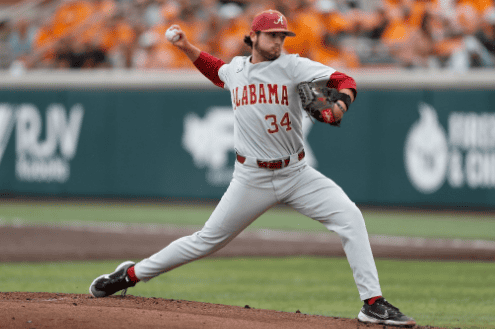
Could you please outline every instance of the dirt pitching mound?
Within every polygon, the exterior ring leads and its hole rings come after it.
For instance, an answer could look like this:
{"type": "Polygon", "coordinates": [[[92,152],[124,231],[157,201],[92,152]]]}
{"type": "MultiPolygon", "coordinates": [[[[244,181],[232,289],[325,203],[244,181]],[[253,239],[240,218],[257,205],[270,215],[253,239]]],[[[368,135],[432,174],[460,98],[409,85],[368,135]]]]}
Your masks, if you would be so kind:
{"type": "MultiPolygon", "coordinates": [[[[109,329],[124,328],[170,328],[191,329],[204,328],[227,329],[235,328],[240,329],[300,329],[309,328],[314,329],[323,328],[327,329],[368,328],[382,329],[389,326],[361,324],[355,319],[349,319],[302,314],[296,311],[292,313],[250,308],[248,305],[242,307],[177,300],[137,297],[130,295],[123,297],[119,295],[101,299],[94,298],[89,295],[77,294],[9,292],[11,293],[0,293],[0,319],[1,327],[10,328],[78,328],[82,329],[105,328],[109,329]]],[[[414,328],[435,328],[418,326],[414,328]]]]}

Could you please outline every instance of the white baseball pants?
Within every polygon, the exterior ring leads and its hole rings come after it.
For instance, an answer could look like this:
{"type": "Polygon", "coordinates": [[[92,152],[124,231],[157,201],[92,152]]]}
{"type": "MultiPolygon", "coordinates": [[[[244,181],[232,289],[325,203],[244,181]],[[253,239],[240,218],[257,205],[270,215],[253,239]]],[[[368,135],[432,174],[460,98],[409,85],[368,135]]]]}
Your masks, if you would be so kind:
{"type": "Polygon", "coordinates": [[[306,160],[292,162],[288,167],[276,170],[263,169],[236,162],[233,178],[226,192],[202,229],[192,235],[183,237],[171,243],[165,248],[135,265],[135,274],[141,280],[146,281],[182,265],[209,255],[225,246],[249,225],[272,206],[278,203],[285,203],[305,215],[322,223],[328,229],[337,233],[340,237],[360,295],[361,300],[382,295],[377,271],[372,253],[364,220],[361,212],[336,183],[306,164],[306,160]]]}

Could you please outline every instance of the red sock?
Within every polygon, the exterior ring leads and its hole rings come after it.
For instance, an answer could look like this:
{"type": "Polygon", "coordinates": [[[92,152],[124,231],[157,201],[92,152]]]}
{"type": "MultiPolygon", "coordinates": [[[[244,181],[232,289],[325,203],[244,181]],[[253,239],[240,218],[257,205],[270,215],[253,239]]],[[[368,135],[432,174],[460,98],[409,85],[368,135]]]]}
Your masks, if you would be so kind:
{"type": "Polygon", "coordinates": [[[136,283],[140,281],[137,277],[136,278],[134,266],[133,266],[131,267],[127,270],[127,274],[129,278],[132,281],[130,282],[136,283]]]}
{"type": "Polygon", "coordinates": [[[371,298],[366,300],[366,301],[368,304],[369,305],[373,305],[376,300],[382,297],[383,296],[378,296],[371,298]]]}

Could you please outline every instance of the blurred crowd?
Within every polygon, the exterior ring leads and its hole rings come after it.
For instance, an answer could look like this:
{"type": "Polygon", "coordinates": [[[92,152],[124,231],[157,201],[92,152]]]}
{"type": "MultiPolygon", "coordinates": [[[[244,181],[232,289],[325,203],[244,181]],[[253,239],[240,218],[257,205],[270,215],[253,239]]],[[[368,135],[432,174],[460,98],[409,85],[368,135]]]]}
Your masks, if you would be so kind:
{"type": "Polygon", "coordinates": [[[442,68],[462,71],[480,67],[495,67],[495,0],[266,0],[260,1],[175,0],[38,0],[27,9],[20,4],[16,14],[4,15],[0,20],[0,69],[7,69],[17,65],[27,68],[61,69],[120,68],[151,69],[191,69],[193,64],[165,39],[165,32],[171,24],[179,24],[190,40],[200,48],[228,62],[232,57],[250,53],[250,49],[243,43],[243,37],[249,33],[252,17],[260,11],[271,8],[279,10],[287,17],[290,29],[296,33],[296,37],[286,39],[285,48],[286,53],[296,53],[336,68],[442,68]]]}

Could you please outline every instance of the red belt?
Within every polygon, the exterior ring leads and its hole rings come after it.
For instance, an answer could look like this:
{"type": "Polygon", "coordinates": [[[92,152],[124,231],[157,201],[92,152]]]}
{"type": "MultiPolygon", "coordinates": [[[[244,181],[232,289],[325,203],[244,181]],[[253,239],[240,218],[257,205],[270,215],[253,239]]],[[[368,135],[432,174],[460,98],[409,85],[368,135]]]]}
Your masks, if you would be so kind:
{"type": "MultiPolygon", "coordinates": [[[[272,170],[280,169],[288,166],[290,162],[290,157],[288,157],[283,159],[270,161],[266,161],[258,160],[256,161],[259,168],[264,168],[272,170]]],[[[236,153],[236,157],[238,162],[242,164],[246,161],[246,157],[240,155],[236,153]]],[[[298,160],[300,161],[305,157],[305,153],[303,149],[302,151],[298,153],[298,160]]]]}

